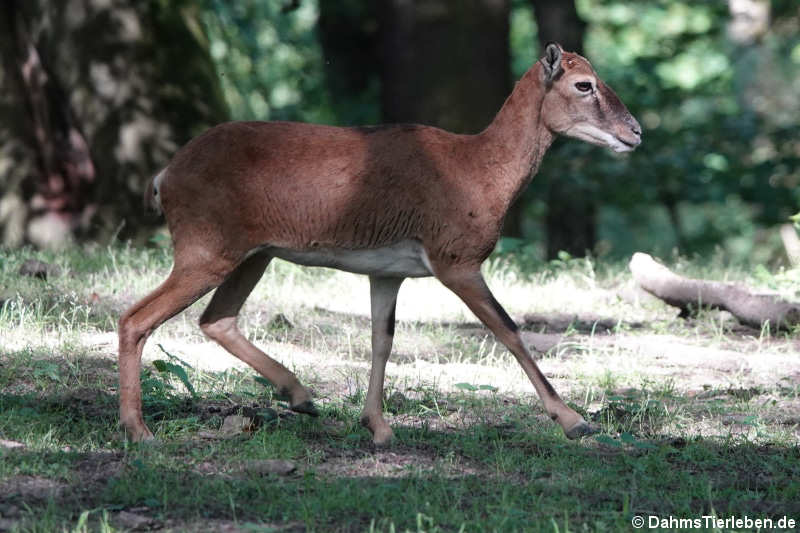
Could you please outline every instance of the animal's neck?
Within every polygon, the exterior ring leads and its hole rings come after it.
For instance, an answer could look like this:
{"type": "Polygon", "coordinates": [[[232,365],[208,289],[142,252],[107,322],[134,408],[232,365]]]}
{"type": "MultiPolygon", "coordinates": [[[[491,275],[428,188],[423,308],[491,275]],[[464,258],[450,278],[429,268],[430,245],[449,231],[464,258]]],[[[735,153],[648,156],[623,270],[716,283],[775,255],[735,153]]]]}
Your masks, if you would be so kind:
{"type": "Polygon", "coordinates": [[[488,178],[494,181],[493,186],[498,193],[502,194],[504,202],[509,205],[530,181],[536,172],[543,157],[555,137],[544,124],[541,115],[545,89],[541,80],[541,65],[537,62],[518,82],[491,124],[477,136],[481,145],[481,150],[488,172],[488,178]]]}

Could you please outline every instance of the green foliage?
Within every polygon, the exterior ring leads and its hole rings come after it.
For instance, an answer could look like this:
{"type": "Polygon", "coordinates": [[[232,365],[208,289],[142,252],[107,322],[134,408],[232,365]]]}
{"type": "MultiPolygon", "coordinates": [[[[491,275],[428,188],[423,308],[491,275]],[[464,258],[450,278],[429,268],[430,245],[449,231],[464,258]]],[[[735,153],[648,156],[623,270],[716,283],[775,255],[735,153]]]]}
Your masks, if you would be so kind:
{"type": "MultiPolygon", "coordinates": [[[[734,46],[725,32],[730,17],[726,4],[668,1],[622,2],[607,0],[583,0],[579,2],[580,12],[590,22],[586,49],[599,73],[613,86],[644,126],[644,142],[634,155],[623,160],[600,155],[595,175],[587,175],[586,179],[602,179],[597,190],[603,202],[628,212],[627,224],[638,223],[643,218],[638,206],[663,205],[674,228],[673,243],[686,251],[707,251],[720,244],[736,260],[752,255],[757,226],[778,224],[786,218],[798,203],[800,175],[795,136],[786,128],[797,128],[798,114],[779,108],[800,76],[800,64],[783,60],[786,49],[799,43],[797,34],[786,31],[785,24],[798,24],[797,14],[783,19],[778,16],[761,42],[748,46],[734,46]],[[736,239],[746,235],[748,243],[736,239]]],[[[628,255],[624,242],[614,242],[612,247],[628,255]]],[[[639,239],[651,239],[659,233],[650,229],[639,239]]],[[[578,169],[593,169],[593,165],[581,164],[578,169]]]]}
{"type": "MultiPolygon", "coordinates": [[[[525,195],[530,223],[540,220],[545,210],[547,179],[568,180],[574,190],[596,197],[601,207],[597,220],[599,241],[596,253],[622,259],[638,249],[666,255],[676,246],[684,253],[707,253],[720,246],[734,262],[758,256],[758,261],[772,261],[781,256],[778,240],[762,238],[762,228],[780,223],[795,210],[800,198],[800,157],[797,149],[800,108],[794,93],[800,74],[800,36],[794,30],[800,21],[797,10],[773,1],[773,20],[764,38],[750,46],[736,46],[725,33],[730,16],[726,2],[577,0],[578,13],[588,24],[584,50],[601,77],[615,90],[644,127],[643,144],[630,156],[617,157],[602,149],[573,142],[556,142],[544,161],[539,174],[525,195]]],[[[512,53],[515,58],[530,57],[529,41],[536,38],[525,3],[515,3],[512,18],[512,53]]],[[[527,224],[527,240],[540,243],[545,239],[538,223],[527,224]]],[[[542,259],[541,243],[534,251],[542,259]]]]}
{"type": "Polygon", "coordinates": [[[216,64],[234,119],[295,120],[323,123],[333,122],[336,116],[325,90],[323,60],[315,26],[318,18],[318,9],[315,1],[302,1],[296,9],[284,13],[281,2],[268,2],[253,0],[230,2],[219,0],[206,0],[206,9],[203,18],[203,24],[209,36],[211,55],[216,64]]]}
{"type": "Polygon", "coordinates": [[[187,369],[192,370],[192,366],[165,350],[161,344],[158,344],[158,348],[167,355],[170,361],[161,360],[154,360],[153,365],[160,374],[167,375],[171,375],[177,377],[183,384],[193,398],[197,398],[197,394],[191,382],[187,373],[187,369]],[[176,363],[171,361],[176,361],[176,363]]]}
{"type": "Polygon", "coordinates": [[[509,44],[512,52],[511,73],[514,80],[519,79],[538,59],[537,29],[533,16],[531,2],[527,0],[513,0],[512,5],[509,32],[509,44]]]}

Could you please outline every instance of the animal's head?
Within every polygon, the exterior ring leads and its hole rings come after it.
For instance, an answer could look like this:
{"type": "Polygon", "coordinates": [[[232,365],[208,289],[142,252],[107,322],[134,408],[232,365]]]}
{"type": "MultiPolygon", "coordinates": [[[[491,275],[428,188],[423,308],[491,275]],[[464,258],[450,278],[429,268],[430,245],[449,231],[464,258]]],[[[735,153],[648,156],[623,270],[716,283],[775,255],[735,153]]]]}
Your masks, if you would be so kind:
{"type": "Polygon", "coordinates": [[[578,54],[563,51],[560,45],[551,43],[546,46],[544,57],[540,61],[542,65],[542,75],[546,90],[542,110],[542,116],[545,124],[552,132],[580,139],[596,145],[607,147],[617,152],[626,152],[632,150],[641,143],[641,127],[614,92],[597,75],[589,62],[578,54]]]}

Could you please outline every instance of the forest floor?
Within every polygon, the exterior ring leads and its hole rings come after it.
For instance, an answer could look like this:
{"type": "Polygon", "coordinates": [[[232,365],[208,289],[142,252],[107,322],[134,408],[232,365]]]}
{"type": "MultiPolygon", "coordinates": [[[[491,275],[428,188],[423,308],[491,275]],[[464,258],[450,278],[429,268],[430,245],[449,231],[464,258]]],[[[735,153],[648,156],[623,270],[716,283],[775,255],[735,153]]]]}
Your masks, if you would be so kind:
{"type": "MultiPolygon", "coordinates": [[[[624,267],[579,260],[551,263],[525,275],[506,261],[492,260],[485,271],[490,287],[521,328],[524,340],[537,354],[541,368],[564,399],[602,431],[571,442],[547,416],[518,364],[454,296],[432,279],[406,281],[399,295],[394,351],[387,369],[385,410],[396,437],[390,448],[376,449],[358,421],[366,390],[370,357],[369,288],[365,277],[273,261],[241,313],[240,327],[252,341],[292,369],[313,392],[320,417],[297,415],[245,366],[202,335],[196,324],[208,296],[155,332],[145,349],[142,375],[145,419],[159,441],[154,445],[126,444],[117,423],[116,321],[121,313],[165,278],[170,268],[169,250],[94,247],[55,253],[0,250],[0,531],[570,531],[622,531],[690,527],[723,531],[756,529],[755,520],[771,520],[775,529],[792,529],[800,519],[800,343],[796,333],[742,327],[728,314],[706,310],[693,319],[678,319],[676,310],[638,290],[624,267]],[[19,274],[21,266],[32,258],[51,265],[41,277],[19,274]]],[[[786,275],[678,260],[669,266],[684,275],[745,283],[798,299],[786,275]]]]}

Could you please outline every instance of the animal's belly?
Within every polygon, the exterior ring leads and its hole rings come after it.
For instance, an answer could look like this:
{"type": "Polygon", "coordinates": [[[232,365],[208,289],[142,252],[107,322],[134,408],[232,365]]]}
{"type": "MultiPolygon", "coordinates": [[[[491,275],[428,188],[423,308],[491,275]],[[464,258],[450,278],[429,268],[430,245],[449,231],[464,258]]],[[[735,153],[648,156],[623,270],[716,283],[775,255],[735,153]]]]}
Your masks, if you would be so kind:
{"type": "Polygon", "coordinates": [[[271,255],[300,265],[328,267],[355,273],[378,276],[395,277],[423,277],[433,275],[429,261],[421,244],[414,240],[406,240],[395,244],[379,248],[354,250],[349,249],[315,248],[311,250],[296,250],[284,248],[270,247],[265,250],[271,255]]]}

